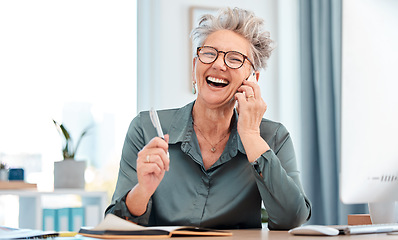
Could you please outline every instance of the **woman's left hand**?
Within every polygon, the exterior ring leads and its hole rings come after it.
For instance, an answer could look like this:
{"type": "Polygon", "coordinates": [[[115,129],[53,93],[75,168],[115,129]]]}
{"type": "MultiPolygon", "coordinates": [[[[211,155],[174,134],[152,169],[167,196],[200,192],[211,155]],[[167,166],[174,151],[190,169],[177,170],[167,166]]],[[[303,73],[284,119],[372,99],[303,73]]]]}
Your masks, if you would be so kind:
{"type": "Polygon", "coordinates": [[[259,86],[256,82],[244,80],[242,85],[238,88],[238,92],[235,94],[235,98],[238,102],[238,106],[237,108],[239,115],[237,129],[243,143],[250,162],[254,161],[258,157],[263,153],[269,149],[268,144],[261,138],[260,133],[260,126],[263,116],[267,109],[267,105],[261,96],[261,91],[259,86]]]}
{"type": "Polygon", "coordinates": [[[259,86],[256,82],[244,80],[242,85],[238,89],[238,93],[235,94],[235,98],[238,102],[238,108],[237,108],[239,115],[238,127],[238,131],[240,135],[245,134],[254,134],[259,135],[259,127],[264,114],[267,110],[267,106],[261,96],[261,91],[259,86]]]}

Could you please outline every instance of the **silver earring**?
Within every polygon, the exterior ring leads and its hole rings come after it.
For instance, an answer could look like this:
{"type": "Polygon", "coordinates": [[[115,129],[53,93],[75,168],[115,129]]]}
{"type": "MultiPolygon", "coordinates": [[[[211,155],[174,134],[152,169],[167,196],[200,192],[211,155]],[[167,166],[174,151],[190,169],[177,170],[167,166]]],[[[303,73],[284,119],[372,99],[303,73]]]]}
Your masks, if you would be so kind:
{"type": "Polygon", "coordinates": [[[192,93],[195,94],[196,94],[197,90],[196,92],[196,85],[194,81],[192,81],[192,93]]]}

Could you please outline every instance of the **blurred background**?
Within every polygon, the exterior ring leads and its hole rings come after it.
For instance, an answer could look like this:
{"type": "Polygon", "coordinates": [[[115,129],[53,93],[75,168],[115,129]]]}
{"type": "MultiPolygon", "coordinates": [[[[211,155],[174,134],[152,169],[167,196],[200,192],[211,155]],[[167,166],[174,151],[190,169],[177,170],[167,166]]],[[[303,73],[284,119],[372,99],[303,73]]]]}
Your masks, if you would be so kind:
{"type": "MultiPolygon", "coordinates": [[[[26,182],[35,183],[40,191],[53,191],[54,163],[62,160],[62,139],[54,126],[53,119],[63,124],[70,131],[72,138],[77,140],[86,126],[92,126],[82,141],[75,159],[87,162],[85,177],[87,191],[107,191],[109,201],[116,183],[120,157],[125,135],[130,122],[138,112],[152,107],[159,109],[180,107],[195,99],[191,91],[191,70],[193,53],[189,35],[199,16],[203,13],[212,13],[223,7],[238,7],[250,10],[265,20],[265,25],[275,43],[275,48],[265,70],[260,73],[259,83],[268,108],[264,117],[284,124],[292,135],[304,187],[314,205],[312,223],[323,224],[344,224],[347,211],[339,202],[338,194],[341,42],[342,1],[322,0],[316,1],[274,0],[113,0],[16,0],[1,0],[0,5],[0,161],[13,168],[24,168],[26,182]]],[[[347,15],[355,17],[359,0],[352,0],[350,9],[345,9],[347,15]]],[[[11,200],[0,200],[0,209],[6,209],[11,200]]],[[[363,207],[348,212],[362,212],[367,210],[363,207]]]]}

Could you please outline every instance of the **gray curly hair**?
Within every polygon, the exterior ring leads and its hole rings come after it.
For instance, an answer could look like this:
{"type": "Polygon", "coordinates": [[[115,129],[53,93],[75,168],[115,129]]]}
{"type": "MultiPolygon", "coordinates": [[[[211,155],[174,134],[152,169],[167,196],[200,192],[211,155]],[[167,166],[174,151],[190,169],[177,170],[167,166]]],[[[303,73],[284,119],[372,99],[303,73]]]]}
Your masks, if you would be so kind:
{"type": "Polygon", "coordinates": [[[233,9],[229,8],[224,8],[219,11],[217,16],[215,16],[208,14],[202,16],[197,27],[192,30],[191,37],[195,48],[202,46],[209,35],[219,30],[230,30],[241,35],[250,42],[254,68],[257,70],[261,68],[265,69],[267,60],[270,56],[273,49],[270,45],[274,42],[270,38],[269,32],[263,29],[264,24],[264,20],[255,16],[253,12],[247,10],[236,8],[233,9]]]}

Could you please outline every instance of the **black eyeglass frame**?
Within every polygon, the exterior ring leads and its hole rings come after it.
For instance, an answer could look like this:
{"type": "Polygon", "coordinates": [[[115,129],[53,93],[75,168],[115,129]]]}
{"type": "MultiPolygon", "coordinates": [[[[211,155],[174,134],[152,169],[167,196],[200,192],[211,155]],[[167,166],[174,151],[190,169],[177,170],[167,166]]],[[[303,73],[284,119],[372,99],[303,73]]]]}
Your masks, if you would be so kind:
{"type": "Polygon", "coordinates": [[[223,53],[224,55],[223,60],[226,66],[227,66],[232,69],[238,69],[242,67],[246,59],[251,64],[254,70],[255,70],[254,64],[252,62],[247,56],[237,51],[228,51],[226,52],[217,50],[216,48],[209,46],[203,46],[197,48],[197,56],[200,61],[205,64],[211,64],[215,62],[218,59],[219,53],[223,53]],[[243,56],[243,60],[241,65],[238,67],[234,68],[229,66],[226,61],[225,58],[228,53],[237,53],[243,56]],[[214,49],[217,53],[217,55],[213,61],[208,63],[202,61],[199,55],[200,50],[204,48],[209,48],[214,49]]]}

